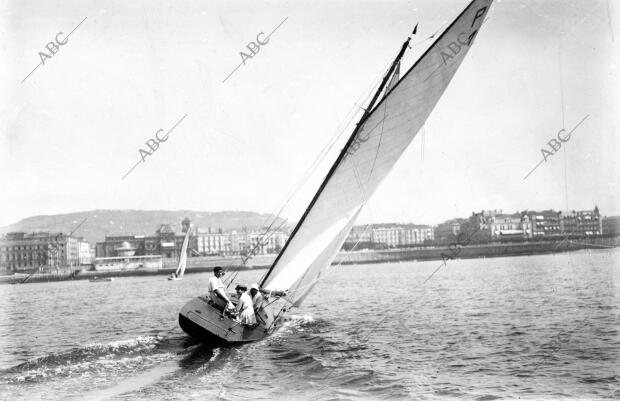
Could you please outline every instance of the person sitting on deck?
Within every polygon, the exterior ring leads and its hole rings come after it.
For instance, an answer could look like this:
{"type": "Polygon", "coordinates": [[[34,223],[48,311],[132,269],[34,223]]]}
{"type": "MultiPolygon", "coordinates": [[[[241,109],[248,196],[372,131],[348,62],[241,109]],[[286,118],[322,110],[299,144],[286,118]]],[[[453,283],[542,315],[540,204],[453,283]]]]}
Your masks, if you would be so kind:
{"type": "Polygon", "coordinates": [[[222,267],[217,266],[213,270],[214,276],[209,279],[208,288],[209,293],[209,297],[212,302],[217,308],[221,310],[228,309],[234,309],[234,306],[226,294],[225,287],[220,278],[222,276],[225,274],[222,270],[222,267]]]}
{"type": "Polygon", "coordinates": [[[256,319],[253,306],[252,300],[250,296],[247,291],[247,287],[241,285],[237,285],[236,290],[239,297],[239,301],[237,305],[238,318],[241,324],[248,325],[256,325],[256,319]]]}
{"type": "Polygon", "coordinates": [[[250,290],[250,294],[252,298],[253,306],[255,313],[262,309],[264,300],[263,296],[260,291],[259,288],[258,284],[254,283],[251,286],[250,290]]]}

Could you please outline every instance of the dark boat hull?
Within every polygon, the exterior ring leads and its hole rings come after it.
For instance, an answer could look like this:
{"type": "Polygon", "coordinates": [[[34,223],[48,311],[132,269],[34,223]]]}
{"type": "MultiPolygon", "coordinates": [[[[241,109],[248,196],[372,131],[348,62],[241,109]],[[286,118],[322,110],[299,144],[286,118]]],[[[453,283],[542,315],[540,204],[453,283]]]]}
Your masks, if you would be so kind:
{"type": "Polygon", "coordinates": [[[259,325],[251,327],[243,325],[231,318],[225,316],[204,297],[198,297],[189,301],[181,310],[179,314],[179,324],[183,331],[192,337],[208,345],[216,346],[240,344],[252,342],[260,340],[271,334],[276,325],[269,311],[261,311],[258,321],[259,325]]]}

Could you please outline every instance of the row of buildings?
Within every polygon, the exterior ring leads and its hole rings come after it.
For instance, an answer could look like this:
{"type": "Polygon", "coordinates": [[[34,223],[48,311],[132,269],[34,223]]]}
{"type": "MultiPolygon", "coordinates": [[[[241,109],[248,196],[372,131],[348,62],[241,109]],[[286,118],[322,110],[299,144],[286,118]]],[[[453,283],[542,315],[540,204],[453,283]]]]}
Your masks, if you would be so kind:
{"type": "Polygon", "coordinates": [[[370,247],[371,248],[392,248],[413,246],[424,244],[444,243],[454,241],[460,233],[477,231],[475,242],[488,242],[500,240],[521,240],[550,238],[569,235],[576,237],[583,237],[607,235],[611,236],[620,235],[620,218],[616,217],[606,218],[600,215],[597,206],[593,210],[571,211],[564,212],[551,210],[504,213],[500,210],[489,210],[474,214],[468,218],[459,218],[451,219],[434,226],[407,224],[378,224],[354,227],[345,244],[345,249],[370,247]]]}
{"type": "Polygon", "coordinates": [[[242,229],[225,232],[221,229],[191,227],[189,220],[185,219],[182,223],[182,228],[177,232],[168,224],[163,224],[151,235],[107,235],[104,240],[93,245],[81,238],[53,232],[37,232],[31,233],[17,232],[9,233],[0,238],[0,270],[17,271],[32,271],[33,269],[50,270],[61,267],[77,267],[98,261],[102,263],[112,264],[122,261],[134,261],[139,264],[145,262],[145,257],[154,255],[163,258],[179,258],[186,231],[191,230],[189,239],[188,250],[190,256],[207,256],[211,255],[230,256],[237,255],[246,256],[279,253],[289,236],[288,232],[280,230],[272,231],[242,229]]]}
{"type": "Polygon", "coordinates": [[[432,242],[435,238],[435,227],[428,225],[402,224],[371,224],[362,226],[354,226],[345,242],[344,247],[347,250],[353,249],[374,248],[389,248],[404,247],[432,242]]]}
{"type": "Polygon", "coordinates": [[[191,256],[199,256],[218,255],[222,256],[271,254],[279,252],[288,238],[288,232],[280,230],[271,231],[244,229],[225,232],[221,229],[191,227],[189,220],[185,219],[182,224],[182,232],[176,233],[169,224],[162,224],[152,236],[137,235],[114,235],[106,236],[104,241],[96,244],[96,258],[122,256],[121,253],[131,252],[134,256],[151,255],[160,255],[165,258],[178,258],[183,242],[186,230],[191,230],[188,247],[191,256]]]}
{"type": "MultiPolygon", "coordinates": [[[[100,260],[104,258],[134,258],[156,256],[163,258],[178,258],[186,232],[190,230],[189,244],[188,248],[190,256],[218,255],[223,256],[246,256],[279,253],[291,233],[280,229],[272,231],[245,229],[225,231],[221,229],[192,227],[189,220],[185,219],[178,233],[168,224],[162,224],[153,235],[110,235],[93,246],[82,238],[52,232],[41,232],[29,233],[19,232],[9,233],[0,238],[0,270],[20,271],[44,268],[48,270],[60,267],[87,265],[92,263],[95,257],[100,260]]],[[[466,218],[459,218],[448,220],[435,226],[410,224],[376,224],[353,227],[344,245],[344,250],[371,248],[394,248],[438,244],[454,241],[460,233],[477,231],[475,242],[487,242],[506,239],[511,240],[543,239],[569,235],[576,237],[601,236],[620,236],[620,217],[603,218],[596,207],[592,210],[561,212],[552,210],[519,212],[506,214],[500,210],[484,211],[466,218]]]]}
{"type": "Polygon", "coordinates": [[[467,219],[452,219],[435,226],[435,238],[439,241],[445,240],[462,232],[462,225],[473,223],[478,224],[476,228],[482,231],[487,240],[508,239],[535,239],[571,235],[577,237],[582,237],[606,235],[615,235],[617,231],[617,220],[601,216],[597,207],[592,210],[572,211],[556,211],[552,210],[536,211],[525,211],[505,214],[501,210],[483,211],[467,219]]]}
{"type": "Polygon", "coordinates": [[[0,270],[18,271],[45,268],[49,269],[70,266],[86,265],[92,263],[92,250],[90,244],[82,238],[70,236],[59,232],[37,232],[31,233],[13,232],[7,234],[0,238],[0,270]]]}

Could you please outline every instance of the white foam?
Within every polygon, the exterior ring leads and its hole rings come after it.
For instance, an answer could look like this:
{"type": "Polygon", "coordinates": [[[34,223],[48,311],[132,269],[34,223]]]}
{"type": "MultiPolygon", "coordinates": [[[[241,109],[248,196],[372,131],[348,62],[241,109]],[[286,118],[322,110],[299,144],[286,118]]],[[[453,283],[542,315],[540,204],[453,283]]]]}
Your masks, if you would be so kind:
{"type": "Polygon", "coordinates": [[[107,350],[116,351],[122,348],[137,348],[145,345],[149,348],[156,345],[159,340],[156,336],[141,336],[132,339],[118,340],[113,342],[107,343],[93,343],[85,345],[85,349],[103,350],[107,350]]]}

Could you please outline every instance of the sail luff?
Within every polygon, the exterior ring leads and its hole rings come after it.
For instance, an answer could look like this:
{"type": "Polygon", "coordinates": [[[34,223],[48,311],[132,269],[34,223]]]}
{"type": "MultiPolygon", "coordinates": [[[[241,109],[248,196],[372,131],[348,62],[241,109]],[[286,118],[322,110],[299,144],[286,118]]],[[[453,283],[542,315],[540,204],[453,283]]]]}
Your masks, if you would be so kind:
{"type": "MultiPolygon", "coordinates": [[[[299,304],[318,279],[323,268],[332,262],[362,208],[392,168],[424,124],[450,82],[471,46],[493,0],[473,0],[444,31],[395,85],[391,85],[373,108],[369,107],[339,155],[302,218],[261,284],[268,291],[289,291],[286,299],[294,305],[299,304]]],[[[384,89],[379,87],[378,94],[384,89]]]]}
{"type": "Polygon", "coordinates": [[[369,104],[365,112],[360,119],[345,145],[342,149],[338,157],[330,169],[306,210],[292,232],[288,240],[268,271],[263,278],[260,285],[263,286],[266,281],[278,262],[280,258],[286,251],[288,245],[294,237],[318,198],[327,184],[343,158],[344,158],[349,147],[355,138],[358,130],[367,115],[369,115],[372,107],[385,87],[394,70],[399,63],[405,52],[412,37],[409,37],[403,44],[399,52],[382,81],[369,104]]]}

